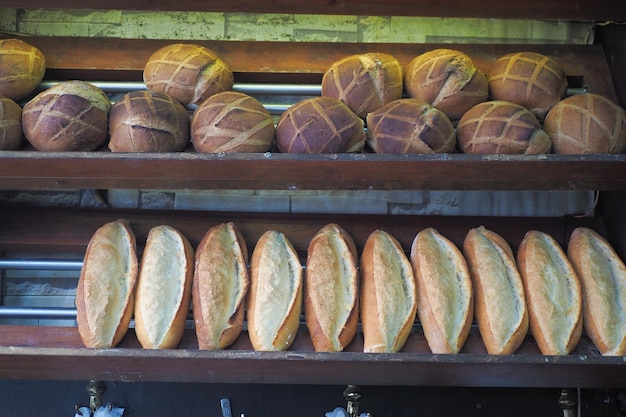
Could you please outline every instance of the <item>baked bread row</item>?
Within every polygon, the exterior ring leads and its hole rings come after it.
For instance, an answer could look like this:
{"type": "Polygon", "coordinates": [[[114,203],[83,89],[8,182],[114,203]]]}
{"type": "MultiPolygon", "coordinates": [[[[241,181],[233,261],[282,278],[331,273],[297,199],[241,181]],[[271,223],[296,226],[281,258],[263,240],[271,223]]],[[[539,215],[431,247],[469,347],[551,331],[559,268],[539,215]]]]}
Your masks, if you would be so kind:
{"type": "Polygon", "coordinates": [[[315,351],[339,352],[351,343],[361,323],[365,352],[400,352],[418,319],[432,353],[460,353],[474,321],[477,325],[488,354],[513,354],[530,332],[543,355],[568,355],[578,344],[583,328],[603,355],[626,355],[626,315],[620,309],[626,297],[626,267],[609,243],[595,231],[581,227],[572,232],[566,253],[554,239],[543,231],[531,230],[524,236],[516,255],[502,236],[481,226],[468,231],[461,249],[432,227],[417,233],[408,254],[394,237],[381,229],[369,234],[359,258],[352,236],[333,222],[320,229],[310,241],[304,271],[298,255],[285,235],[273,229],[264,233],[256,243],[249,263],[246,243],[234,223],[224,223],[209,229],[195,251],[181,233],[168,226],[157,226],[150,230],[140,264],[137,259],[135,238],[128,222],[122,219],[102,226],[89,241],[77,290],[77,321],[81,338],[87,347],[113,347],[123,338],[134,314],[136,335],[144,348],[176,348],[184,331],[186,319],[191,306],[199,349],[226,349],[240,336],[246,317],[249,337],[254,350],[287,350],[297,335],[303,313],[315,351]]]}

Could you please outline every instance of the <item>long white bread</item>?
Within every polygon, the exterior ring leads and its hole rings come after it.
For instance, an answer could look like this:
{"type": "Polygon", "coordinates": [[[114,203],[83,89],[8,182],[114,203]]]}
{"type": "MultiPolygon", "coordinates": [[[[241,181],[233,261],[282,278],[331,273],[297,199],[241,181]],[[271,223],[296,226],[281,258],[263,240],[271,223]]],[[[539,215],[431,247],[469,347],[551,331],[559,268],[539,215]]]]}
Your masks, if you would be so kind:
{"type": "Polygon", "coordinates": [[[268,230],[260,237],[253,251],[250,266],[250,287],[247,303],[247,320],[249,337],[254,349],[258,351],[278,351],[287,350],[293,342],[297,334],[302,310],[303,277],[302,266],[298,256],[292,245],[285,235],[275,230],[268,230]]]}
{"type": "Polygon", "coordinates": [[[364,340],[364,352],[397,352],[404,346],[414,324],[416,315],[416,289],[414,275],[409,261],[399,242],[390,234],[381,230],[376,230],[370,234],[364,246],[360,261],[361,286],[360,298],[361,321],[364,340]]]}
{"type": "Polygon", "coordinates": [[[463,252],[470,271],[474,293],[475,306],[475,316],[484,344],[489,354],[512,354],[517,350],[525,338],[529,327],[529,320],[523,284],[516,263],[514,254],[508,242],[497,233],[480,226],[469,231],[465,238],[463,245],[463,252]]]}
{"type": "Polygon", "coordinates": [[[333,352],[342,351],[353,339],[357,331],[359,314],[358,292],[359,288],[357,261],[357,250],[353,240],[349,234],[337,224],[331,223],[320,229],[314,236],[308,246],[304,285],[304,310],[307,327],[314,347],[316,351],[333,352]]]}
{"type": "Polygon", "coordinates": [[[199,349],[209,350],[223,349],[231,345],[239,336],[242,330],[245,310],[245,299],[249,286],[247,247],[243,237],[234,223],[230,222],[216,225],[208,230],[196,250],[195,257],[195,264],[192,291],[192,308],[199,349]]]}
{"type": "Polygon", "coordinates": [[[466,261],[461,252],[456,245],[433,228],[428,228],[419,232],[414,239],[410,255],[417,283],[417,306],[418,316],[430,348],[433,353],[458,353],[464,345],[470,331],[474,312],[472,283],[466,261]]]}
{"type": "Polygon", "coordinates": [[[123,218],[104,225],[97,230],[89,241],[84,258],[76,293],[77,325],[81,339],[87,348],[108,348],[116,346],[126,334],[132,317],[134,305],[134,294],[138,271],[138,264],[136,252],[136,239],[128,221],[123,218]]]}
{"type": "Polygon", "coordinates": [[[138,339],[142,347],[150,349],[168,349],[177,347],[184,332],[186,319],[190,309],[192,279],[194,270],[194,250],[184,235],[172,227],[165,225],[160,225],[152,228],[149,232],[141,261],[136,293],[135,310],[135,328],[138,339]]]}
{"type": "Polygon", "coordinates": [[[624,262],[617,254],[609,242],[601,235],[589,228],[579,227],[572,232],[568,246],[568,256],[582,284],[583,308],[583,326],[586,333],[596,346],[602,355],[621,356],[626,355],[626,268],[624,262]]]}
{"type": "Polygon", "coordinates": [[[573,350],[580,340],[582,329],[582,298],[580,280],[560,245],[547,233],[535,230],[527,232],[519,246],[517,256],[518,266],[524,285],[529,314],[530,330],[541,352],[545,355],[567,355],[573,350]]]}

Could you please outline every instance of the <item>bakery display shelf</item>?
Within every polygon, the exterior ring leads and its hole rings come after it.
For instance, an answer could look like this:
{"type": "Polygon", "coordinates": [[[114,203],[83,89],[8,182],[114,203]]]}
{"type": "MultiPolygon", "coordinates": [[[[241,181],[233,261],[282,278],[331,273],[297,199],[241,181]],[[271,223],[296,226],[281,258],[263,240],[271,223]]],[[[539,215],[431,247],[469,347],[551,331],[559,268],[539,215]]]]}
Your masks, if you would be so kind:
{"type": "MultiPolygon", "coordinates": [[[[240,0],[225,2],[190,0],[171,2],[164,0],[142,0],[126,3],[122,3],[111,0],[56,0],[53,8],[82,9],[107,9],[197,11],[214,11],[228,13],[245,11],[251,13],[335,14],[356,15],[403,16],[472,17],[495,18],[520,18],[582,20],[626,20],[626,15],[619,0],[610,0],[598,2],[587,1],[579,2],[574,6],[570,2],[562,0],[517,2],[512,0],[502,1],[493,0],[468,3],[462,0],[450,0],[435,2],[424,0],[312,0],[305,2],[294,0],[274,0],[270,1],[252,0],[240,0]]],[[[50,8],[49,4],[40,0],[20,0],[22,1],[7,2],[6,6],[25,8],[50,8]]]]}
{"type": "Polygon", "coordinates": [[[144,189],[260,189],[289,190],[357,190],[419,189],[460,190],[618,190],[626,188],[626,155],[588,155],[568,156],[550,155],[528,156],[444,154],[436,155],[387,155],[367,153],[355,154],[302,155],[274,153],[254,154],[206,154],[191,152],[160,154],[93,152],[74,152],[52,153],[32,151],[0,151],[0,189],[74,188],[95,189],[137,188],[144,189]]]}
{"type": "MultiPolygon", "coordinates": [[[[140,347],[132,326],[120,345],[111,349],[88,349],[83,347],[76,327],[0,325],[0,377],[27,379],[88,379],[128,381],[343,384],[460,386],[560,387],[616,387],[626,385],[626,360],[622,357],[602,357],[585,336],[572,354],[565,356],[542,356],[529,335],[515,354],[499,356],[487,354],[478,330],[474,327],[461,353],[454,355],[432,355],[418,322],[401,352],[390,354],[363,354],[363,340],[361,331],[343,353],[318,353],[314,351],[303,319],[293,346],[286,352],[254,352],[245,330],[234,345],[223,351],[202,351],[198,349],[190,314],[186,332],[178,348],[169,350],[145,350],[140,347]]],[[[79,209],[11,207],[0,207],[4,225],[0,229],[0,251],[8,261],[25,253],[42,260],[53,253],[55,258],[80,259],[93,232],[104,223],[120,218],[127,218],[136,234],[139,253],[151,227],[161,224],[171,225],[186,235],[195,248],[210,226],[227,221],[235,222],[245,239],[250,253],[259,237],[267,230],[279,230],[287,236],[305,264],[306,250],[313,235],[323,226],[331,222],[339,224],[353,237],[359,254],[370,232],[381,228],[396,237],[407,252],[417,232],[427,227],[434,227],[459,246],[470,228],[482,225],[501,234],[515,251],[526,232],[532,229],[546,231],[564,246],[574,227],[587,226],[605,235],[604,221],[596,217],[468,217],[334,214],[303,214],[98,209],[79,209]]]]}

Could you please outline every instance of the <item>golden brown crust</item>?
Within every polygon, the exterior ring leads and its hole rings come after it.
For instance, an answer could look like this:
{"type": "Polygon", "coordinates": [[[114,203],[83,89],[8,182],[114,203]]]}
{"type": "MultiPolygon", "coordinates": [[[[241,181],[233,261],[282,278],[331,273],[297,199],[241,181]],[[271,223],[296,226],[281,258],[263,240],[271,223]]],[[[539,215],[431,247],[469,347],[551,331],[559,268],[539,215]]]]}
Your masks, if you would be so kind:
{"type": "Polygon", "coordinates": [[[189,141],[189,130],[190,122],[188,112],[181,103],[166,94],[149,90],[129,92],[113,105],[109,113],[109,130],[110,136],[109,149],[114,152],[172,152],[183,151],[189,141]]]}
{"type": "Polygon", "coordinates": [[[196,250],[194,275],[192,290],[192,308],[199,348],[207,350],[223,349],[231,345],[240,335],[244,321],[245,299],[249,286],[247,246],[241,234],[235,224],[231,222],[217,225],[208,230],[196,250]]]}
{"type": "Polygon", "coordinates": [[[257,99],[239,92],[228,91],[216,94],[207,99],[195,110],[191,122],[191,138],[196,151],[209,153],[222,152],[269,152],[274,140],[275,130],[271,114],[257,99]]]}
{"type": "Polygon", "coordinates": [[[101,226],[92,236],[87,247],[76,292],[77,326],[81,339],[86,347],[95,348],[108,348],[116,346],[126,334],[132,317],[134,306],[134,294],[138,271],[135,236],[127,219],[119,219],[101,226]]]}
{"type": "Polygon", "coordinates": [[[580,282],[572,266],[560,245],[549,234],[536,230],[531,230],[526,233],[518,249],[517,256],[518,268],[523,281],[529,315],[529,323],[531,333],[541,351],[545,355],[567,355],[575,348],[580,339],[582,331],[582,298],[580,282]]]}
{"type": "Polygon", "coordinates": [[[487,100],[489,91],[486,75],[475,67],[470,57],[460,51],[444,48],[440,48],[422,54],[416,57],[407,65],[404,76],[404,84],[409,96],[426,102],[436,107],[442,111],[452,120],[457,120],[470,108],[476,104],[487,100]]]}
{"type": "Polygon", "coordinates": [[[359,287],[358,283],[357,254],[356,247],[351,237],[346,231],[336,224],[331,223],[320,229],[312,239],[308,247],[304,286],[304,310],[306,322],[313,345],[316,351],[323,352],[333,352],[342,351],[353,339],[357,330],[359,313],[358,294],[359,287]]]}
{"type": "Polygon", "coordinates": [[[377,110],[367,115],[367,142],[376,153],[398,153],[402,154],[419,153],[425,154],[440,153],[450,153],[454,151],[456,146],[456,133],[454,127],[448,117],[440,110],[422,101],[415,99],[398,99],[381,107],[377,110]]]}
{"type": "Polygon", "coordinates": [[[582,284],[583,310],[583,325],[586,333],[596,346],[602,355],[610,355],[621,356],[626,355],[626,315],[622,308],[626,295],[626,267],[609,242],[598,233],[591,229],[583,227],[579,227],[572,232],[567,250],[568,256],[582,284]]]}
{"type": "Polygon", "coordinates": [[[624,109],[604,96],[591,93],[573,95],[563,100],[554,105],[546,117],[543,127],[553,142],[554,152],[558,154],[612,154],[626,152],[626,113],[624,109]]]}
{"type": "Polygon", "coordinates": [[[22,114],[22,108],[15,102],[9,98],[4,96],[0,96],[0,150],[15,150],[21,146],[23,139],[22,126],[21,122],[22,114]]]}
{"type": "Polygon", "coordinates": [[[37,48],[19,39],[2,39],[0,42],[0,54],[2,57],[2,64],[0,70],[0,95],[5,96],[13,100],[19,100],[25,98],[32,93],[42,80],[44,76],[46,68],[46,61],[42,52],[37,48]]]}
{"type": "Polygon", "coordinates": [[[433,228],[428,228],[419,232],[414,239],[411,249],[410,257],[417,283],[417,305],[418,315],[430,348],[433,353],[458,353],[462,349],[470,330],[474,312],[472,284],[467,264],[460,250],[449,240],[433,228]]]}
{"type": "Polygon", "coordinates": [[[484,343],[489,354],[513,354],[521,344],[526,336],[528,330],[529,320],[522,280],[517,268],[514,255],[508,243],[503,237],[492,231],[480,226],[469,231],[464,241],[463,252],[471,274],[475,303],[475,317],[484,343]]]}
{"type": "Polygon", "coordinates": [[[335,98],[347,105],[353,112],[363,119],[371,112],[394,100],[402,98],[403,80],[402,67],[394,57],[388,54],[372,52],[370,53],[358,54],[345,57],[333,63],[329,69],[324,73],[321,84],[322,96],[335,98]]]}
{"type": "Polygon", "coordinates": [[[286,350],[290,347],[298,332],[302,305],[303,280],[302,266],[295,250],[284,234],[274,230],[269,230],[262,235],[257,242],[252,254],[250,266],[250,288],[247,300],[247,316],[248,332],[253,348],[259,351],[279,351],[286,350]]]}
{"type": "Polygon", "coordinates": [[[184,332],[186,319],[190,309],[191,291],[194,263],[194,250],[189,242],[183,234],[170,226],[160,225],[152,228],[149,233],[142,257],[136,291],[135,310],[135,329],[137,337],[142,347],[149,349],[168,349],[177,347],[184,332]]]}
{"type": "Polygon", "coordinates": [[[226,63],[213,51],[200,45],[185,43],[177,43],[165,46],[153,52],[146,62],[143,73],[143,79],[148,89],[165,93],[180,101],[184,105],[198,105],[211,96],[220,92],[231,90],[234,82],[233,73],[226,63]]]}
{"type": "Polygon", "coordinates": [[[364,246],[360,261],[361,286],[360,297],[361,322],[364,339],[364,352],[399,352],[406,342],[414,324],[416,315],[416,288],[414,275],[409,261],[399,242],[390,234],[382,230],[376,230],[370,234],[364,246]]]}

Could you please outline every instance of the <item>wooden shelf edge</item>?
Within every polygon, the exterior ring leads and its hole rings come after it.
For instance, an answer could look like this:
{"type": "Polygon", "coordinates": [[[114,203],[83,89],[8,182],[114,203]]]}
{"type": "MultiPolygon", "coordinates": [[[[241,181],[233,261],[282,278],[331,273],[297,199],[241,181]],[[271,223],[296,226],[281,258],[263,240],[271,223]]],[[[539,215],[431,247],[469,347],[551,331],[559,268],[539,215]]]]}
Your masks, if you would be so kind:
{"type": "Polygon", "coordinates": [[[626,188],[626,154],[566,156],[554,155],[527,156],[446,154],[440,155],[392,155],[358,154],[304,155],[278,154],[204,154],[188,152],[169,154],[115,154],[107,152],[48,153],[24,151],[0,151],[0,189],[54,189],[65,188],[88,189],[261,189],[288,190],[387,190],[391,189],[490,190],[617,190],[626,188]]]}

